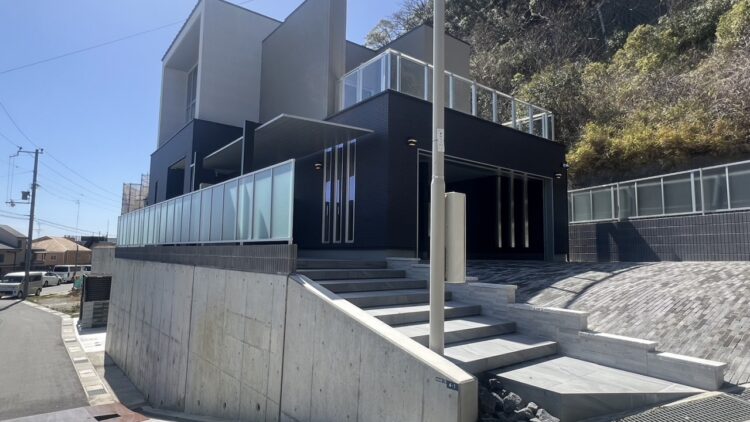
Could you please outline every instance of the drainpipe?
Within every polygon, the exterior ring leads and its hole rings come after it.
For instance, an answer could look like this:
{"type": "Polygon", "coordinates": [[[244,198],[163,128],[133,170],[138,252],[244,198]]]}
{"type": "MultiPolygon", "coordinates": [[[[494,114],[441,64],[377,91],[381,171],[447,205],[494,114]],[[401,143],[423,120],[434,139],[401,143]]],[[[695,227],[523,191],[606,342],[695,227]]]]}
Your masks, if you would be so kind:
{"type": "Polygon", "coordinates": [[[433,77],[433,130],[432,153],[431,207],[430,242],[430,303],[429,326],[429,346],[431,350],[442,355],[444,351],[445,260],[445,190],[444,167],[445,143],[444,118],[444,111],[445,93],[443,76],[445,71],[444,54],[445,0],[434,0],[433,51],[434,70],[433,77]]]}

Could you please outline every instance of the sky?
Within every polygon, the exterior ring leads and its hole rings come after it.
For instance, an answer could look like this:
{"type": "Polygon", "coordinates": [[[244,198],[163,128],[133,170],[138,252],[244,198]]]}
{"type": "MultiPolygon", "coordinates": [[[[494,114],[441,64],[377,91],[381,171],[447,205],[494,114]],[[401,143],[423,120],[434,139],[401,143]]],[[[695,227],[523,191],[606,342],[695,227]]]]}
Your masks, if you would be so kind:
{"type": "MultiPolygon", "coordinates": [[[[105,234],[115,237],[123,183],[140,181],[141,174],[148,172],[150,155],[156,148],[161,76],[161,58],[195,4],[193,0],[0,0],[0,88],[0,224],[7,224],[25,234],[28,230],[29,205],[19,204],[13,208],[5,203],[10,199],[20,202],[22,190],[29,190],[32,183],[33,154],[22,154],[12,159],[19,146],[32,152],[37,146],[45,150],[40,156],[34,238],[45,236],[105,234]],[[151,31],[74,54],[66,54],[147,31],[151,31]]],[[[361,43],[369,30],[399,7],[402,0],[348,0],[347,39],[361,43]]],[[[231,0],[244,7],[282,21],[300,4],[302,0],[231,0]]]]}

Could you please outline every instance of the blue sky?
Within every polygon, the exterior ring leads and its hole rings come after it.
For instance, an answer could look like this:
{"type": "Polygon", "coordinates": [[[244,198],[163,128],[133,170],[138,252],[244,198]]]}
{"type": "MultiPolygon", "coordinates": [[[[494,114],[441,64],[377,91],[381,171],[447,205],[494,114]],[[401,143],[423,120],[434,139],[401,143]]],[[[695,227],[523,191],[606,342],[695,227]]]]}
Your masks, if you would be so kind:
{"type": "MultiPolygon", "coordinates": [[[[8,197],[19,199],[21,190],[27,190],[31,183],[32,156],[23,155],[11,163],[8,158],[19,146],[33,150],[32,142],[44,148],[40,163],[37,217],[43,221],[36,227],[34,236],[73,234],[65,226],[76,227],[77,200],[80,204],[79,230],[115,234],[123,182],[137,182],[148,170],[150,153],[155,149],[158,118],[161,66],[161,57],[195,4],[195,0],[0,0],[0,39],[4,40],[0,57],[0,100],[14,121],[0,110],[0,224],[8,224],[26,234],[28,221],[17,214],[28,215],[29,205],[18,205],[14,209],[4,204],[8,197]],[[105,46],[14,71],[10,69],[180,21],[169,27],[105,46]]],[[[366,34],[377,22],[397,9],[402,0],[348,0],[348,39],[361,43],[366,34]]],[[[260,13],[282,20],[300,4],[301,0],[231,0],[260,13]]]]}

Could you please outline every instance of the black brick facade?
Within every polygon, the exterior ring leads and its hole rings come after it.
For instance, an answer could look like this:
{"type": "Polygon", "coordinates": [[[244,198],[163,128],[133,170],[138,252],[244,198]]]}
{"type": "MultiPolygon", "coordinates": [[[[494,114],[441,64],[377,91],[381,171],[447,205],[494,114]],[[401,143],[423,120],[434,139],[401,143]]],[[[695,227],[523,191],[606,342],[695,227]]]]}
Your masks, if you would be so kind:
{"type": "Polygon", "coordinates": [[[615,262],[620,261],[643,262],[668,261],[750,261],[750,211],[741,211],[710,214],[668,217],[612,222],[569,224],[570,260],[576,262],[615,262]]]}

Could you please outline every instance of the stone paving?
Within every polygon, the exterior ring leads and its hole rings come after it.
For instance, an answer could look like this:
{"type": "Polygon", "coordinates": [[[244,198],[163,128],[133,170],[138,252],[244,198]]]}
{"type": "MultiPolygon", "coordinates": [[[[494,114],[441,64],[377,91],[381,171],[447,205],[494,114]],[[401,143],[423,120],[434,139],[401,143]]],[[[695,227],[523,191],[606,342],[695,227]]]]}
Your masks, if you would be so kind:
{"type": "Polygon", "coordinates": [[[657,341],[659,350],[725,362],[729,364],[725,380],[733,384],[750,383],[750,262],[671,262],[649,263],[559,263],[504,261],[470,261],[468,271],[469,276],[476,276],[482,282],[506,283],[518,286],[517,301],[535,305],[565,308],[590,312],[589,327],[593,330],[657,341]]]}

